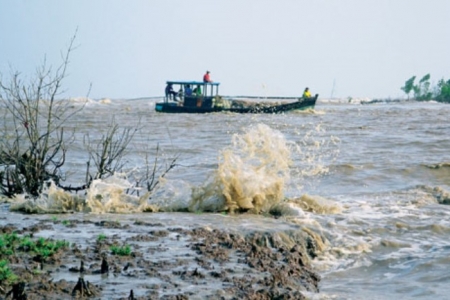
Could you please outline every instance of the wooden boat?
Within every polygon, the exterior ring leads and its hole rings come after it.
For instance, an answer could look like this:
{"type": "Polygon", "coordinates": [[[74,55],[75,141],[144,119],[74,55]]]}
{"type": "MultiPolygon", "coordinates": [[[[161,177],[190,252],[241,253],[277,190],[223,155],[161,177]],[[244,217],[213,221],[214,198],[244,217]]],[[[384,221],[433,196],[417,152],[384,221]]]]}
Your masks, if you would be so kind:
{"type": "Polygon", "coordinates": [[[313,109],[318,97],[317,93],[314,97],[309,98],[295,97],[257,97],[243,96],[229,97],[219,96],[218,90],[220,83],[216,82],[176,81],[167,81],[167,85],[179,87],[179,91],[175,96],[167,93],[164,102],[156,103],[155,108],[156,112],[171,113],[207,113],[220,112],[243,113],[281,113],[294,110],[298,110],[313,109]],[[191,92],[192,86],[202,91],[197,93],[191,92]],[[277,100],[277,102],[267,102],[267,100],[277,100]],[[246,101],[242,99],[250,99],[254,101],[246,101]],[[254,102],[255,99],[264,101],[254,102]]]}

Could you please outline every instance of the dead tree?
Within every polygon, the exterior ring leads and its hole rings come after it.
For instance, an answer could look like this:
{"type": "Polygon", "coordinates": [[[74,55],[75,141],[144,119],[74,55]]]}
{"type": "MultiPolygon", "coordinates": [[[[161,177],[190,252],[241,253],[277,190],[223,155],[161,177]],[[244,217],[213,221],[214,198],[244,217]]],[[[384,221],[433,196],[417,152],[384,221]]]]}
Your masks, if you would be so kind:
{"type": "MultiPolygon", "coordinates": [[[[75,34],[71,40],[67,51],[62,54],[62,63],[54,72],[51,67],[47,67],[45,61],[41,67],[37,68],[35,76],[32,80],[25,82],[19,72],[11,72],[11,78],[7,83],[0,73],[0,107],[3,112],[2,124],[0,123],[0,187],[0,194],[11,197],[17,194],[25,193],[36,198],[42,191],[45,184],[51,180],[59,187],[67,191],[78,191],[88,189],[93,180],[107,178],[117,172],[122,172],[125,166],[125,158],[131,141],[138,130],[139,124],[134,128],[121,128],[115,121],[113,117],[106,133],[96,140],[87,133],[84,140],[87,151],[87,164],[85,182],[75,187],[66,183],[66,175],[63,171],[63,167],[66,162],[68,150],[74,139],[76,128],[69,131],[65,130],[65,123],[84,108],[84,105],[75,108],[69,101],[60,98],[63,92],[62,85],[69,63],[69,57],[74,48],[75,34]]],[[[143,175],[136,180],[136,187],[143,184],[150,191],[156,187],[158,179],[166,175],[175,165],[176,156],[165,169],[160,167],[157,156],[152,167],[148,165],[143,175]]]]}
{"type": "Polygon", "coordinates": [[[45,60],[41,67],[37,68],[35,78],[28,82],[24,82],[19,72],[12,72],[11,80],[7,84],[0,76],[0,100],[4,106],[3,127],[0,127],[0,133],[3,137],[0,143],[0,192],[7,196],[25,192],[36,197],[42,190],[44,183],[50,179],[58,182],[61,177],[61,168],[66,160],[67,147],[71,140],[71,133],[66,133],[63,126],[66,121],[83,108],[74,109],[67,101],[60,100],[62,83],[66,75],[70,54],[73,50],[74,36],[71,40],[67,52],[62,55],[63,63],[53,72],[51,67],[47,67],[45,60]]]}

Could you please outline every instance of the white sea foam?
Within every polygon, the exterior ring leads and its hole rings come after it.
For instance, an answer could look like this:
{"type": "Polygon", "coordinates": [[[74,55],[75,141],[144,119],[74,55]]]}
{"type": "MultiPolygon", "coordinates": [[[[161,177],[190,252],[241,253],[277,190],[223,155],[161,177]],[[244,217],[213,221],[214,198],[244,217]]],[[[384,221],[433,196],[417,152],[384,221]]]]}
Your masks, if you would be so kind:
{"type": "Polygon", "coordinates": [[[80,104],[82,105],[90,103],[95,103],[96,101],[90,98],[86,97],[75,97],[68,99],[68,101],[73,104],[80,104]]]}
{"type": "Polygon", "coordinates": [[[72,194],[64,191],[63,189],[59,188],[50,180],[44,187],[42,192],[36,199],[26,194],[19,194],[15,196],[9,210],[30,213],[37,213],[41,214],[48,213],[65,213],[75,211],[84,211],[85,207],[85,202],[84,198],[72,194]]]}

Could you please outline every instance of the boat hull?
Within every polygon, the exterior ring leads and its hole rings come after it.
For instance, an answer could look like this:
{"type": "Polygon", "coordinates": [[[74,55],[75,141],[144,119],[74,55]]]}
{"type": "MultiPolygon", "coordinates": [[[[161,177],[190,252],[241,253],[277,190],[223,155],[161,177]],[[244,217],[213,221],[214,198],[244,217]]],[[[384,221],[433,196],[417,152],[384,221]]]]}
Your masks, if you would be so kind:
{"type": "Polygon", "coordinates": [[[156,112],[169,113],[209,113],[220,112],[243,113],[248,113],[252,114],[265,113],[273,114],[278,113],[282,113],[295,110],[299,110],[314,109],[314,107],[318,97],[318,95],[314,95],[316,96],[306,99],[300,98],[297,101],[288,103],[262,106],[238,107],[233,107],[227,108],[218,106],[204,107],[183,105],[179,105],[173,102],[162,102],[156,103],[155,108],[156,112]]]}

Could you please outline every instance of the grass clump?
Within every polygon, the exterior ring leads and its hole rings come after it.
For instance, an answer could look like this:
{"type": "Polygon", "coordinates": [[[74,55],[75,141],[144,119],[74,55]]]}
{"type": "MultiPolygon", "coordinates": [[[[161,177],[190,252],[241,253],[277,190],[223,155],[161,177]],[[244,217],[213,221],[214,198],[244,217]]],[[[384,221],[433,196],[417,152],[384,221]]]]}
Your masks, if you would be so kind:
{"type": "Polygon", "coordinates": [[[19,246],[18,249],[25,252],[33,252],[38,255],[45,258],[49,257],[56,253],[59,249],[69,247],[69,242],[60,240],[58,241],[54,241],[47,239],[41,237],[34,241],[28,236],[24,237],[19,246]]]}
{"type": "Polygon", "coordinates": [[[98,238],[97,236],[97,241],[100,242],[104,241],[105,239],[106,241],[106,237],[107,238],[105,234],[99,234],[98,238]]]}
{"type": "Polygon", "coordinates": [[[45,259],[51,256],[61,249],[67,248],[70,244],[63,240],[56,240],[56,241],[39,237],[41,238],[34,239],[30,236],[19,236],[16,232],[12,233],[0,234],[0,284],[5,283],[12,284],[16,282],[18,278],[9,267],[11,256],[22,255],[26,253],[45,259]]]}
{"type": "Polygon", "coordinates": [[[8,261],[4,260],[0,260],[0,283],[6,282],[9,284],[15,283],[17,281],[18,277],[9,269],[8,265],[8,261]]]}
{"type": "Polygon", "coordinates": [[[4,234],[0,235],[0,259],[7,259],[8,256],[18,253],[22,252],[26,252],[33,253],[42,257],[46,258],[53,255],[59,250],[63,248],[67,248],[70,244],[66,241],[62,240],[52,240],[41,237],[37,239],[33,239],[29,236],[25,236],[21,237],[14,233],[9,234],[4,234]]]}
{"type": "Polygon", "coordinates": [[[131,253],[131,248],[129,245],[119,246],[114,245],[110,247],[110,249],[113,255],[125,256],[129,256],[131,253]]]}

